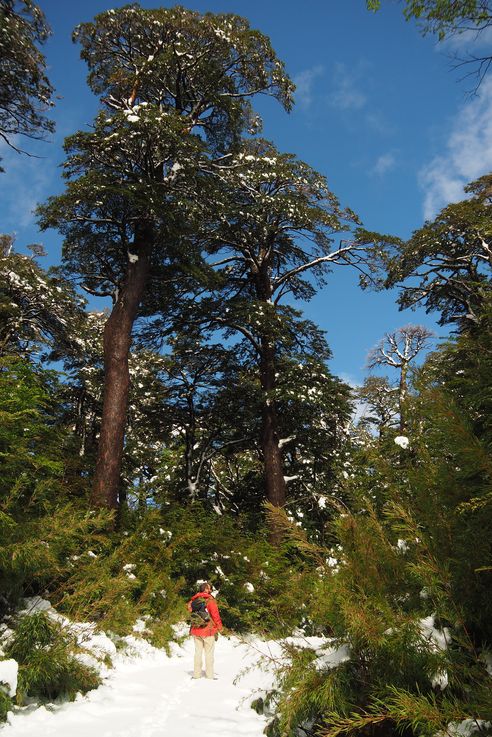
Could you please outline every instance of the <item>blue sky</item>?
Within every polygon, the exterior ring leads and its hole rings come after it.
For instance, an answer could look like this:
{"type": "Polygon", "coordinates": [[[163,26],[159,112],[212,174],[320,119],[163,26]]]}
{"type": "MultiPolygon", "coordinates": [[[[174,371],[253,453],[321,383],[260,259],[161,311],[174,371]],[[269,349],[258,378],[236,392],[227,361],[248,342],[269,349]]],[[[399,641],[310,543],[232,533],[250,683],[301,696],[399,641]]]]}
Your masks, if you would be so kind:
{"type": "MultiPolygon", "coordinates": [[[[459,38],[438,47],[433,37],[421,38],[414,22],[405,23],[399,3],[385,2],[380,13],[368,13],[364,0],[196,0],[185,5],[199,11],[232,12],[248,17],[252,25],[268,35],[297,85],[295,110],[288,116],[274,101],[263,98],[256,104],[264,119],[264,134],[283,150],[294,153],[327,176],[334,193],[360,216],[366,228],[406,237],[448,202],[461,198],[463,184],[492,169],[492,80],[485,80],[476,95],[469,95],[474,81],[451,69],[453,53],[464,54],[470,39],[459,38]]],[[[118,5],[108,0],[86,0],[83,6],[62,0],[39,0],[55,33],[45,47],[50,75],[58,96],[55,112],[58,131],[49,144],[22,144],[43,157],[30,159],[1,148],[6,174],[0,175],[0,232],[17,233],[17,248],[22,251],[28,243],[42,242],[49,253],[46,263],[57,263],[60,258],[61,239],[56,232],[38,234],[32,211],[35,205],[63,188],[58,165],[63,159],[62,142],[65,136],[90,124],[98,103],[85,84],[86,69],[69,37],[76,23],[89,20],[98,12],[118,5]]],[[[410,322],[422,323],[443,334],[436,326],[434,316],[396,310],[395,294],[363,292],[358,288],[356,275],[344,268],[335,269],[326,287],[304,308],[307,315],[325,329],[333,352],[332,371],[354,382],[362,381],[367,352],[385,333],[410,322]]],[[[153,7],[156,3],[142,2],[143,7],[153,7]]]]}

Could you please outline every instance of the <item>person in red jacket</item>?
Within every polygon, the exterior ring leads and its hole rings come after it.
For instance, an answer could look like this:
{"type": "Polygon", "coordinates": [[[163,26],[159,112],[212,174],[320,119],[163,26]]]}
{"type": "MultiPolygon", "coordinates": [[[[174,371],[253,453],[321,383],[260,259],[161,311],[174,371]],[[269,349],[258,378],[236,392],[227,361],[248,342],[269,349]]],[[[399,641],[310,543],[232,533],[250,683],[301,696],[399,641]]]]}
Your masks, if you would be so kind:
{"type": "Polygon", "coordinates": [[[203,627],[191,626],[189,635],[193,636],[195,646],[194,667],[193,679],[199,679],[202,675],[202,665],[203,655],[205,655],[205,669],[207,679],[214,679],[214,650],[217,633],[222,630],[223,627],[218,608],[214,598],[211,593],[212,587],[208,582],[204,582],[199,586],[199,590],[191,599],[188,603],[188,611],[192,611],[191,603],[198,598],[206,599],[206,608],[210,616],[210,620],[203,627]]]}

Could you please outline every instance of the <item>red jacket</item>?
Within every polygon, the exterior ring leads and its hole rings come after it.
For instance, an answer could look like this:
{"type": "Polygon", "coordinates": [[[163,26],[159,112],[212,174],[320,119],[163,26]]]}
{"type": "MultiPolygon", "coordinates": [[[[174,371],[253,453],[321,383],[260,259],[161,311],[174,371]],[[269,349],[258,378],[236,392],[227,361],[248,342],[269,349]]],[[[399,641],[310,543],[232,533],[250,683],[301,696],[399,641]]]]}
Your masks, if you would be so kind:
{"type": "Polygon", "coordinates": [[[196,599],[199,598],[207,599],[206,608],[210,615],[211,619],[204,627],[190,627],[190,635],[203,637],[214,636],[223,627],[218,608],[214,598],[211,594],[203,592],[195,594],[187,604],[188,611],[191,611],[191,602],[196,599]]]}

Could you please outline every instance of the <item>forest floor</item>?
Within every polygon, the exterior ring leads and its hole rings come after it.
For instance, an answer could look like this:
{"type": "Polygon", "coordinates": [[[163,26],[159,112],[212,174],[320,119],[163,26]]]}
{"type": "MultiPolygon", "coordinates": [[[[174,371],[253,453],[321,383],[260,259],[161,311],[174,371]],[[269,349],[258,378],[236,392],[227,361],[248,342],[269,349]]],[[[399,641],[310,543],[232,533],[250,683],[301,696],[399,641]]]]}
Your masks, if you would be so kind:
{"type": "Polygon", "coordinates": [[[236,735],[244,737],[262,737],[266,719],[250,707],[251,701],[271,686],[274,679],[273,661],[262,668],[259,663],[261,653],[272,658],[281,655],[277,644],[252,640],[249,644],[234,637],[221,637],[216,645],[215,656],[216,680],[192,679],[193,655],[193,643],[189,637],[180,645],[172,644],[170,657],[163,650],[155,649],[143,641],[135,640],[130,654],[118,654],[114,660],[114,668],[108,671],[101,686],[85,696],[79,695],[74,702],[25,707],[10,714],[8,722],[1,731],[3,737],[16,737],[38,735],[45,737],[155,737],[192,737],[197,733],[225,737],[236,735]]]}

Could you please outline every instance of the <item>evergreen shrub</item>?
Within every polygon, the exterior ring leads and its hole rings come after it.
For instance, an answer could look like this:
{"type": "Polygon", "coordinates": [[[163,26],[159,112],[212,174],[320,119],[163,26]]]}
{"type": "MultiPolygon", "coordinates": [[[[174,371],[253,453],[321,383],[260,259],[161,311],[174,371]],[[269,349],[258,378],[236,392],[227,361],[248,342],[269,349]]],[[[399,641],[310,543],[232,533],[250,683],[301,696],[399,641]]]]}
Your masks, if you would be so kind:
{"type": "Polygon", "coordinates": [[[19,665],[19,671],[17,695],[17,702],[22,704],[27,697],[34,697],[44,701],[63,697],[72,700],[78,692],[86,693],[100,684],[100,678],[95,670],[79,661],[75,656],[76,644],[71,636],[56,622],[52,620],[42,611],[20,617],[13,636],[6,648],[6,656],[15,659],[19,665]]]}
{"type": "Polygon", "coordinates": [[[331,528],[332,547],[313,545],[285,516],[276,522],[293,542],[319,560],[309,575],[320,582],[309,602],[309,617],[315,621],[324,618],[333,636],[326,644],[333,648],[346,647],[350,658],[341,662],[323,663],[322,650],[308,645],[289,649],[287,663],[280,671],[275,694],[276,714],[269,727],[271,737],[296,737],[300,734],[334,737],[341,735],[448,734],[462,722],[473,724],[485,734],[492,719],[492,691],[487,667],[490,636],[490,563],[491,547],[489,498],[491,473],[489,445],[476,432],[463,406],[426,378],[413,400],[413,423],[409,432],[411,447],[403,451],[390,437],[370,440],[354,453],[354,475],[347,484],[351,502],[341,505],[331,528]]]}
{"type": "Polygon", "coordinates": [[[6,721],[8,713],[12,708],[12,700],[0,687],[0,723],[6,721]]]}
{"type": "Polygon", "coordinates": [[[218,602],[222,618],[225,626],[238,632],[257,632],[269,636],[286,634],[302,624],[312,581],[306,577],[298,552],[293,545],[275,546],[268,541],[268,531],[266,527],[253,532],[249,528],[249,522],[241,517],[219,516],[204,505],[196,504],[191,507],[173,510],[166,515],[167,524],[173,535],[169,545],[173,575],[181,580],[180,593],[184,601],[197,591],[197,581],[210,580],[219,591],[218,602]]]}

